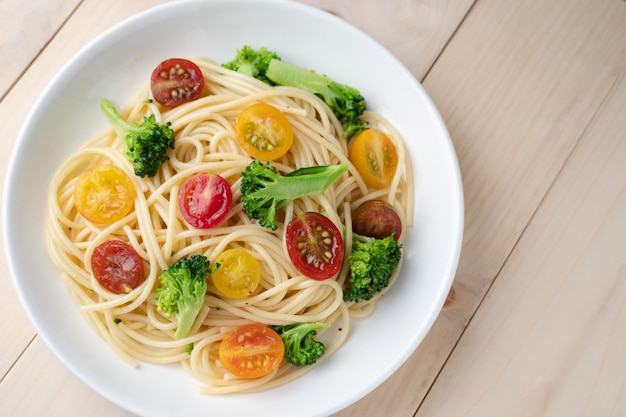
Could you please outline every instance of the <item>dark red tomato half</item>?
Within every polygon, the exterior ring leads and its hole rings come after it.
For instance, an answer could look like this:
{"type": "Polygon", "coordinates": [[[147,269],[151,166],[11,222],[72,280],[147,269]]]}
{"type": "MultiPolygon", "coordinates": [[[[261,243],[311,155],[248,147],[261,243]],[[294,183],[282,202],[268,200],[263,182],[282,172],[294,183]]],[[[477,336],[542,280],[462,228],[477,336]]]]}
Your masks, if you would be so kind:
{"type": "Polygon", "coordinates": [[[313,212],[307,212],[292,219],[286,229],[286,245],[290,259],[298,271],[310,278],[317,280],[326,280],[339,272],[344,258],[344,242],[340,231],[330,219],[319,213],[313,212]]]}
{"type": "Polygon", "coordinates": [[[201,69],[193,62],[189,60],[178,58],[173,58],[161,62],[154,70],[151,76],[151,89],[154,99],[165,107],[172,108],[177,106],[194,100],[201,96],[204,86],[204,78],[201,69]]]}
{"type": "Polygon", "coordinates": [[[184,182],[179,194],[178,204],[180,213],[187,223],[194,227],[205,229],[213,227],[217,225],[224,220],[231,208],[232,204],[232,191],[227,181],[219,175],[202,172],[194,175],[189,178],[184,182]]]}
{"type": "Polygon", "coordinates": [[[117,240],[111,240],[103,242],[94,251],[91,258],[91,266],[94,277],[104,288],[116,294],[129,293],[143,282],[144,278],[144,268],[143,261],[133,247],[123,241],[117,240]]]}
{"type": "Polygon", "coordinates": [[[352,227],[354,232],[360,235],[382,239],[391,235],[396,231],[394,238],[397,242],[402,231],[402,225],[401,220],[392,206],[384,200],[369,200],[359,206],[352,215],[352,227]]]}

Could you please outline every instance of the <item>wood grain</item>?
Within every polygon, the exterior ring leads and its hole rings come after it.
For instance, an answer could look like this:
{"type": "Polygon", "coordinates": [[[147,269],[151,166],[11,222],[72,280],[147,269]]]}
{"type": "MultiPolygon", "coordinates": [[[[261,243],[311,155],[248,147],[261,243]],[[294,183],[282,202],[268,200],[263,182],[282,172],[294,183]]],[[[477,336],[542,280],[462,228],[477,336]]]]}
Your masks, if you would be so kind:
{"type": "Polygon", "coordinates": [[[0,416],[77,416],[104,417],[114,416],[119,417],[131,417],[133,414],[127,412],[95,393],[72,374],[56,359],[39,338],[35,338],[34,342],[29,347],[14,369],[2,382],[0,389],[0,416]],[[25,400],[24,395],[25,391],[33,394],[25,400]],[[57,381],[53,384],[49,384],[51,380],[57,381]]]}
{"type": "Polygon", "coordinates": [[[354,25],[376,40],[398,58],[413,74],[419,81],[423,80],[425,76],[474,3],[473,0],[452,0],[428,1],[398,0],[382,2],[378,0],[304,0],[300,2],[309,4],[338,16],[354,25]]]}
{"type": "Polygon", "coordinates": [[[603,104],[585,131],[578,145],[539,208],[517,246],[417,415],[430,417],[445,416],[622,416],[626,415],[626,333],[626,141],[626,70],[616,79],[603,104]]]}
{"type": "Polygon", "coordinates": [[[70,15],[80,2],[80,0],[60,0],[53,2],[45,0],[3,0],[0,4],[0,65],[2,69],[0,73],[0,98],[4,96],[9,89],[40,52],[56,31],[70,15]]]}

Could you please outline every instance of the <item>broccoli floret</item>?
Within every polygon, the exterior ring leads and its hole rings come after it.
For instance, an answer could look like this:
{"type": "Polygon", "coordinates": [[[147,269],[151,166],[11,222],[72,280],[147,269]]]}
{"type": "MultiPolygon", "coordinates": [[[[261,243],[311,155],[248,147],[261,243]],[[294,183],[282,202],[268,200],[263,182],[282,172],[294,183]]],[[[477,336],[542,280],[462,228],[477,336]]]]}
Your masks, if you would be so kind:
{"type": "Polygon", "coordinates": [[[343,137],[347,139],[365,129],[368,124],[359,118],[366,109],[365,99],[357,89],[334,81],[327,76],[275,59],[270,61],[266,74],[267,78],[279,85],[295,87],[308,91],[320,97],[330,108],[344,127],[343,137]]]}
{"type": "Polygon", "coordinates": [[[155,176],[162,164],[169,159],[166,154],[168,148],[174,149],[174,133],[170,126],[170,122],[163,124],[157,123],[154,115],[146,116],[142,122],[138,123],[130,123],[121,118],[113,104],[107,99],[101,100],[101,108],[113,127],[121,141],[125,144],[127,158],[133,164],[135,174],[140,177],[148,176],[151,177],[155,176]]]}
{"type": "Polygon", "coordinates": [[[380,239],[353,234],[353,251],[348,257],[349,273],[348,286],[344,291],[344,300],[349,301],[369,300],[378,292],[388,286],[390,278],[400,262],[402,245],[396,242],[393,235],[380,239]]]}
{"type": "Polygon", "coordinates": [[[278,210],[297,198],[321,194],[341,176],[347,168],[347,164],[329,165],[301,168],[285,175],[279,174],[276,169],[267,162],[264,163],[254,159],[242,173],[242,179],[240,189],[242,196],[243,209],[250,218],[260,220],[261,225],[273,230],[277,230],[276,214],[278,210]]]}
{"type": "Polygon", "coordinates": [[[248,45],[246,45],[239,49],[238,48],[236,57],[230,62],[223,64],[223,67],[251,76],[273,86],[275,83],[270,80],[266,77],[266,74],[269,63],[272,59],[276,59],[280,60],[280,57],[275,53],[263,47],[257,50],[254,49],[248,45]]]}
{"type": "Polygon", "coordinates": [[[183,338],[187,336],[204,302],[207,289],[207,277],[209,273],[209,261],[204,255],[193,255],[188,258],[181,259],[162,272],[159,278],[161,285],[156,291],[157,310],[169,319],[176,312],[178,322],[175,338],[183,338]]]}
{"type": "Polygon", "coordinates": [[[325,345],[321,342],[313,339],[313,336],[317,334],[317,330],[329,327],[327,323],[296,323],[292,324],[279,326],[273,326],[273,328],[280,336],[283,342],[285,349],[284,357],[286,361],[296,366],[313,365],[325,352],[325,345]]]}

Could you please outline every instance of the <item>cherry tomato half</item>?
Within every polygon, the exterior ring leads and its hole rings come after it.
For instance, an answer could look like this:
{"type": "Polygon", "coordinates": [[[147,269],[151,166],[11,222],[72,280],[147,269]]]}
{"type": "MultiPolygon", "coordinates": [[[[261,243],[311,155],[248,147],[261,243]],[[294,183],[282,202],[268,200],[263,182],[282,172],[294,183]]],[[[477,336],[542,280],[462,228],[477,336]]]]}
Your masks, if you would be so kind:
{"type": "Polygon", "coordinates": [[[235,122],[234,126],[236,137],[241,147],[253,158],[264,161],[277,159],[287,153],[293,142],[293,130],[289,121],[283,112],[267,103],[259,102],[248,107],[239,114],[235,122]]]}
{"type": "Polygon", "coordinates": [[[179,193],[178,206],[182,217],[193,227],[205,229],[213,227],[219,224],[227,215],[232,205],[232,192],[230,186],[224,178],[216,174],[210,174],[205,172],[201,172],[193,175],[184,182],[179,193]]]}
{"type": "Polygon", "coordinates": [[[373,129],[367,129],[356,136],[352,141],[349,151],[349,159],[356,168],[367,185],[380,188],[388,186],[392,180],[398,165],[398,158],[395,146],[389,137],[383,132],[373,129]]]}
{"type": "Polygon", "coordinates": [[[322,280],[330,278],[340,270],[344,255],[344,242],[340,231],[330,219],[319,213],[313,212],[307,212],[292,219],[286,229],[286,244],[289,257],[298,271],[310,278],[317,280],[322,280]]]}
{"type": "Polygon", "coordinates": [[[161,62],[153,71],[150,82],[152,94],[155,100],[164,106],[170,108],[192,101],[200,97],[204,87],[204,78],[201,69],[193,62],[187,59],[173,58],[161,62]]]}
{"type": "Polygon", "coordinates": [[[219,350],[219,358],[224,367],[231,373],[243,378],[256,378],[264,376],[276,370],[282,361],[284,354],[284,346],[281,337],[271,327],[256,323],[241,326],[229,332],[221,342],[219,350]]]}
{"type": "Polygon", "coordinates": [[[354,232],[360,235],[382,239],[391,235],[396,231],[394,238],[397,242],[402,231],[402,224],[400,218],[392,206],[384,200],[369,200],[360,205],[354,212],[352,216],[352,227],[354,232]]]}
{"type": "Polygon", "coordinates": [[[94,251],[91,258],[91,266],[94,277],[104,288],[116,294],[129,293],[143,282],[144,278],[144,266],[142,260],[133,247],[123,241],[117,240],[111,240],[103,242],[94,251]]]}
{"type": "Polygon", "coordinates": [[[214,284],[219,291],[227,297],[238,298],[244,298],[252,294],[260,282],[261,272],[259,264],[255,258],[246,250],[239,248],[226,250],[215,259],[214,264],[220,265],[211,275],[214,284]]]}
{"type": "Polygon", "coordinates": [[[101,164],[88,169],[79,176],[76,182],[74,193],[74,204],[79,213],[87,220],[95,224],[108,225],[124,218],[133,207],[136,195],[134,184],[122,169],[110,164],[101,164]]]}

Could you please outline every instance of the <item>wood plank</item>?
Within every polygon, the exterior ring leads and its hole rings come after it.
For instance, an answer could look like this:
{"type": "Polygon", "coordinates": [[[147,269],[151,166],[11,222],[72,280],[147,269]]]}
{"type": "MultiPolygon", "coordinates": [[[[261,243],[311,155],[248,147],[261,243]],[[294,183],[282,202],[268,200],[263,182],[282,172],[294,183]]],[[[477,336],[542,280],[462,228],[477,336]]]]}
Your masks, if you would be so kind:
{"type": "Polygon", "coordinates": [[[474,0],[465,0],[415,1],[399,0],[383,2],[379,0],[299,0],[300,2],[312,5],[340,17],[366,33],[386,48],[408,68],[419,81],[423,80],[425,76],[474,3],[474,0]]]}
{"type": "Polygon", "coordinates": [[[3,0],[0,4],[0,65],[2,69],[0,73],[0,99],[4,96],[9,89],[45,46],[50,39],[78,5],[81,0],[56,0],[52,2],[45,0],[3,0]]]}
{"type": "MultiPolygon", "coordinates": [[[[626,66],[626,3],[611,1],[516,1],[480,0],[473,8],[424,81],[424,85],[446,121],[458,154],[464,181],[466,220],[464,241],[458,272],[447,304],[430,333],[407,362],[386,382],[362,401],[337,414],[342,417],[367,415],[369,404],[388,404],[390,415],[411,416],[426,395],[432,383],[489,289],[536,210],[612,85],[616,73],[626,66]]],[[[456,410],[446,415],[460,415],[456,410]]]]}
{"type": "Polygon", "coordinates": [[[604,104],[589,127],[532,221],[417,415],[431,417],[457,415],[470,416],[626,416],[626,248],[626,68],[617,79],[604,104]]]}
{"type": "Polygon", "coordinates": [[[0,385],[0,416],[76,416],[107,417],[111,416],[122,417],[130,417],[134,415],[126,412],[95,393],[70,373],[52,354],[42,342],[40,338],[36,338],[12,371],[7,376],[0,385]],[[70,392],[74,395],[70,401],[63,397],[63,392],[70,392]],[[24,392],[32,393],[32,398],[26,401],[23,397],[24,392]],[[56,384],[49,384],[52,379],[56,384]]]}

